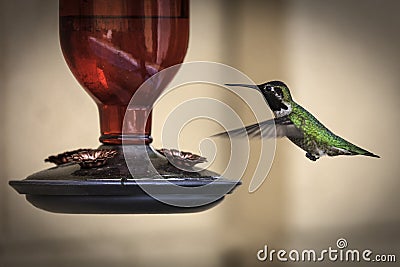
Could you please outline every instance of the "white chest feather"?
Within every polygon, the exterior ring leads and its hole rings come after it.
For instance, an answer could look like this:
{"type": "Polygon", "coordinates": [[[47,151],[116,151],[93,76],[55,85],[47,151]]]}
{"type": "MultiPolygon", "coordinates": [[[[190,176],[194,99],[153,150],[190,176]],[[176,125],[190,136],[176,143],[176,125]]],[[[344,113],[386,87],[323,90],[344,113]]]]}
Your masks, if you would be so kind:
{"type": "Polygon", "coordinates": [[[287,107],[287,109],[282,109],[278,111],[274,111],[275,118],[276,117],[278,118],[289,115],[292,111],[292,108],[290,104],[284,102],[284,103],[287,107]]]}

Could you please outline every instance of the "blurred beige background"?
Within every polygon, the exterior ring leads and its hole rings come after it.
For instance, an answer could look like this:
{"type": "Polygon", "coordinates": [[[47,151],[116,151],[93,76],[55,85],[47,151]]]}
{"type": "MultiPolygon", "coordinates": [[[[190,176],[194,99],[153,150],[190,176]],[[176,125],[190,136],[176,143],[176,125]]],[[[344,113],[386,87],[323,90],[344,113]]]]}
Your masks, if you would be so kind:
{"type": "MultiPolygon", "coordinates": [[[[400,22],[398,1],[211,1],[191,1],[191,41],[185,61],[206,60],[228,64],[247,74],[257,83],[275,79],[284,80],[290,87],[295,100],[312,112],[334,132],[379,155],[381,159],[358,157],[324,158],[315,163],[306,159],[303,152],[287,140],[278,140],[275,160],[268,178],[259,190],[252,194],[248,193],[249,174],[243,177],[244,185],[220,205],[203,213],[183,215],[86,216],[51,214],[32,207],[6,183],[11,179],[21,179],[34,172],[48,167],[43,161],[48,155],[80,147],[96,147],[99,133],[97,110],[94,103],[75,81],[63,60],[58,42],[58,4],[54,0],[0,1],[2,33],[0,39],[0,108],[1,137],[0,147],[0,266],[259,266],[267,264],[257,262],[255,253],[266,244],[273,248],[326,248],[334,245],[338,238],[345,237],[352,248],[369,249],[382,253],[398,253],[400,246],[399,180],[400,168],[398,157],[400,120],[400,74],[400,22]]],[[[156,108],[153,130],[154,145],[159,146],[163,111],[169,105],[167,100],[156,108]]],[[[181,146],[192,148],[188,141],[181,146]]],[[[302,264],[294,263],[286,266],[298,266],[302,264]]]]}

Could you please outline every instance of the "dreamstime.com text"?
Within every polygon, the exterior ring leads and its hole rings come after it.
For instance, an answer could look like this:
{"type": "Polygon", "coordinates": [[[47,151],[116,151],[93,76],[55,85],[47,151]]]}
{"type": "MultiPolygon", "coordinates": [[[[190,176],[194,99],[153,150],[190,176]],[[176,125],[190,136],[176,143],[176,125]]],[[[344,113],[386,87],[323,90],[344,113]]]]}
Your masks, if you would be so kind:
{"type": "Polygon", "coordinates": [[[267,261],[271,262],[275,261],[282,262],[321,262],[325,261],[338,262],[388,262],[392,263],[396,262],[396,254],[375,254],[372,250],[368,249],[361,250],[357,249],[347,249],[348,244],[345,238],[339,238],[336,243],[336,248],[330,247],[319,251],[312,249],[297,250],[293,249],[288,251],[283,249],[277,250],[273,249],[269,249],[267,245],[262,249],[257,252],[257,259],[260,261],[267,261]]]}

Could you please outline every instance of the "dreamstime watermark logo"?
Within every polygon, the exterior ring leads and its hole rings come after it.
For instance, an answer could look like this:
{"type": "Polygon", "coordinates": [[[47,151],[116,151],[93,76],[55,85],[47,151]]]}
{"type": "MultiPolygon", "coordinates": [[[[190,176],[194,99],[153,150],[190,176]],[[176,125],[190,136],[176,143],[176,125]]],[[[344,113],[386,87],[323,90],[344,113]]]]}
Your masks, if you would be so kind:
{"type": "Polygon", "coordinates": [[[257,252],[257,259],[264,262],[266,261],[271,262],[275,261],[282,262],[321,262],[325,261],[338,262],[396,262],[396,254],[375,254],[372,250],[368,249],[358,250],[360,249],[352,249],[348,248],[348,241],[344,238],[339,238],[336,242],[336,247],[330,247],[321,250],[309,249],[300,250],[294,249],[289,250],[281,249],[278,250],[274,249],[270,249],[266,244],[263,249],[262,249],[257,252]]]}
{"type": "MultiPolygon", "coordinates": [[[[224,88],[241,99],[251,111],[253,116],[258,122],[273,118],[273,114],[258,91],[247,89],[233,89],[225,85],[226,83],[255,84],[245,74],[229,66],[219,63],[203,62],[190,62],[177,65],[165,69],[149,78],[134,94],[128,106],[127,111],[133,113],[143,112],[146,116],[150,116],[150,112],[163,97],[185,86],[206,84],[224,88]],[[160,89],[164,92],[159,96],[160,89]]],[[[156,187],[144,183],[140,185],[145,192],[154,198],[167,204],[182,207],[192,207],[201,206],[216,201],[232,190],[236,183],[240,180],[247,168],[251,151],[248,137],[232,138],[229,134],[230,148],[230,157],[227,166],[220,176],[233,181],[232,187],[221,187],[217,193],[213,182],[203,186],[189,187],[179,186],[171,182],[162,192],[156,187]],[[211,190],[214,197],[194,199],[190,202],[169,197],[173,195],[210,195],[211,190]]],[[[201,96],[203,97],[193,97],[176,106],[173,111],[169,113],[162,130],[162,147],[169,149],[179,149],[179,137],[185,125],[195,120],[204,119],[211,121],[221,126],[225,131],[246,126],[239,116],[231,106],[220,99],[201,96]]],[[[249,191],[253,192],[258,189],[266,178],[272,164],[275,151],[275,138],[261,138],[258,163],[249,186],[249,191]]],[[[123,140],[123,150],[128,168],[134,178],[137,165],[135,152],[140,150],[129,145],[129,140],[123,140]]],[[[203,157],[203,144],[208,143],[207,147],[214,151],[208,151],[207,155],[211,155],[211,161],[219,154],[213,138],[205,136],[198,146],[203,157]]],[[[133,127],[145,129],[146,120],[140,122],[128,120],[134,116],[125,116],[123,124],[123,135],[128,136],[129,131],[124,131],[133,127]]],[[[145,170],[152,179],[161,179],[166,180],[155,168],[145,170]]],[[[148,157],[140,160],[145,166],[153,166],[151,159],[148,157]]],[[[275,137],[275,127],[272,127],[273,135],[275,137]]],[[[204,170],[204,163],[200,165],[204,170]]],[[[181,170],[182,167],[174,165],[181,170]]],[[[262,135],[264,130],[260,128],[262,135]]],[[[218,183],[218,178],[214,183],[218,183]]]]}

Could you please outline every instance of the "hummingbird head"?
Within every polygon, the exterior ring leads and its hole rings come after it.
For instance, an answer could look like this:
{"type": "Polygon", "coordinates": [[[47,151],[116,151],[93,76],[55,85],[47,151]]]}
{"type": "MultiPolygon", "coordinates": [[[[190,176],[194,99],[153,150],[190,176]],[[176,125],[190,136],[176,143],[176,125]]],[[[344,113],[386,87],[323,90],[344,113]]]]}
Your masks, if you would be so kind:
{"type": "Polygon", "coordinates": [[[263,95],[269,106],[274,113],[276,117],[282,117],[287,115],[291,113],[292,109],[292,103],[293,101],[291,96],[290,91],[286,84],[280,81],[271,81],[257,86],[263,95]]]}
{"type": "Polygon", "coordinates": [[[231,86],[237,86],[250,88],[258,90],[261,92],[269,106],[274,113],[275,117],[279,118],[287,115],[291,113],[292,109],[292,105],[293,101],[289,89],[286,84],[280,81],[272,81],[258,85],[240,84],[225,84],[231,86]]]}

